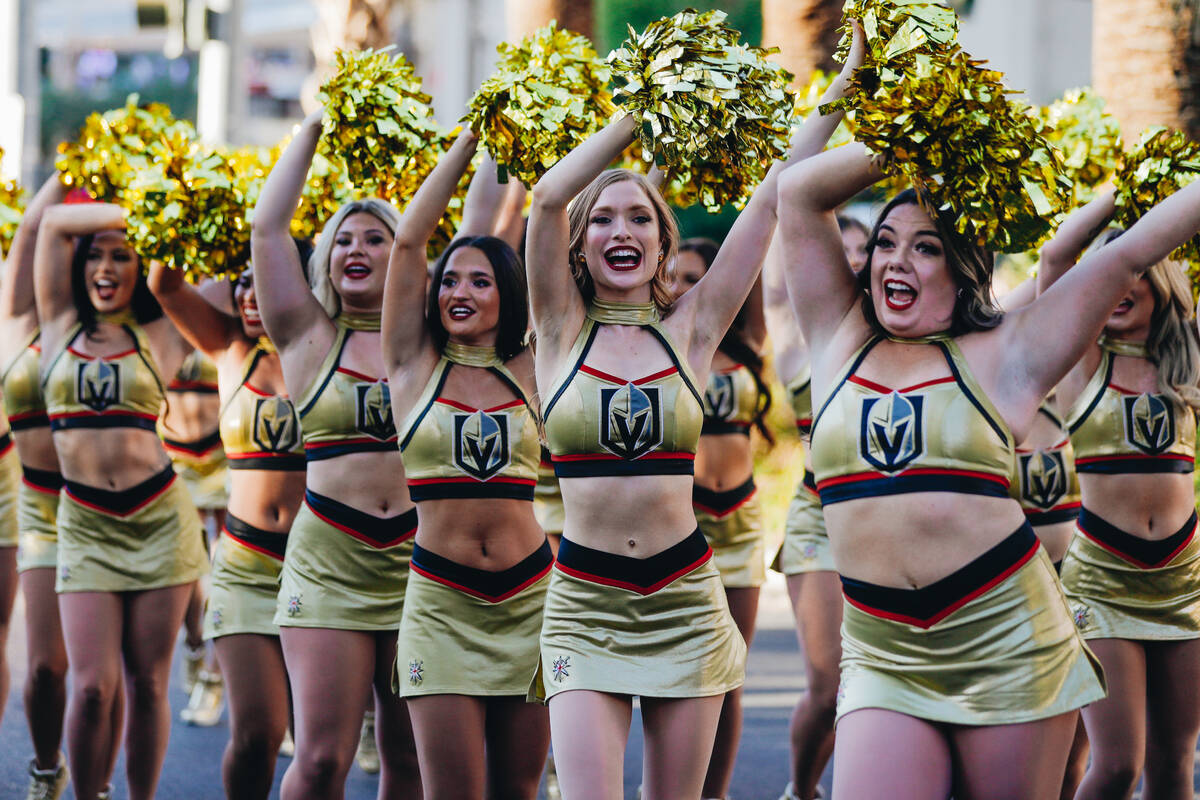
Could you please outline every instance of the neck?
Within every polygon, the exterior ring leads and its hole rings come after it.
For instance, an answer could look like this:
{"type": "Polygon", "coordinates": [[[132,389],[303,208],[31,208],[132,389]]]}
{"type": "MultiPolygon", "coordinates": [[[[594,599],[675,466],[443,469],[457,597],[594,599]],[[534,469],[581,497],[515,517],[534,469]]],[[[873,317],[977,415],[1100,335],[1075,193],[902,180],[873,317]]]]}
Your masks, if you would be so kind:
{"type": "Polygon", "coordinates": [[[370,312],[359,312],[343,309],[336,318],[339,323],[353,330],[370,331],[378,332],[381,328],[381,315],[380,311],[370,312]]]}
{"type": "Polygon", "coordinates": [[[654,324],[660,321],[661,316],[656,305],[651,302],[644,302],[638,303],[607,300],[596,297],[592,301],[587,311],[587,316],[597,322],[609,324],[638,325],[645,325],[654,324]]]}
{"type": "Polygon", "coordinates": [[[1106,332],[1099,339],[1100,346],[1118,355],[1145,358],[1150,358],[1146,337],[1122,338],[1112,336],[1106,332]]]}
{"type": "Polygon", "coordinates": [[[499,366],[502,362],[494,345],[482,346],[472,345],[454,341],[448,340],[443,350],[443,356],[451,362],[465,366],[484,367],[499,366]]]}

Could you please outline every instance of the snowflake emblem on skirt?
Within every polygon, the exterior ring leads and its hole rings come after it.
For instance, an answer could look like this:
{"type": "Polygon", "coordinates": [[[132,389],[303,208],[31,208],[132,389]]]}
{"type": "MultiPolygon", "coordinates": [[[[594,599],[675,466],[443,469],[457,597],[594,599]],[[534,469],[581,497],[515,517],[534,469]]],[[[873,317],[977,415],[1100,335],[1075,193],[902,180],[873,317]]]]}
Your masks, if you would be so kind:
{"type": "Polygon", "coordinates": [[[554,680],[560,681],[564,678],[569,676],[570,660],[570,656],[559,656],[553,660],[551,668],[554,680]]]}
{"type": "Polygon", "coordinates": [[[811,561],[816,559],[817,555],[817,546],[813,543],[806,543],[803,548],[802,554],[804,559],[811,561]]]}
{"type": "Polygon", "coordinates": [[[223,616],[221,610],[217,609],[212,611],[211,617],[213,628],[220,629],[223,623],[223,616]]]}
{"type": "Polygon", "coordinates": [[[302,604],[300,595],[291,595],[288,600],[287,607],[287,612],[288,616],[293,617],[298,616],[301,611],[302,604]]]}
{"type": "Polygon", "coordinates": [[[1074,609],[1074,613],[1073,617],[1076,627],[1081,630],[1085,629],[1091,624],[1090,611],[1086,606],[1079,606],[1074,609]]]}
{"type": "Polygon", "coordinates": [[[414,659],[410,661],[409,668],[409,680],[412,685],[420,685],[423,681],[423,661],[414,659]]]}

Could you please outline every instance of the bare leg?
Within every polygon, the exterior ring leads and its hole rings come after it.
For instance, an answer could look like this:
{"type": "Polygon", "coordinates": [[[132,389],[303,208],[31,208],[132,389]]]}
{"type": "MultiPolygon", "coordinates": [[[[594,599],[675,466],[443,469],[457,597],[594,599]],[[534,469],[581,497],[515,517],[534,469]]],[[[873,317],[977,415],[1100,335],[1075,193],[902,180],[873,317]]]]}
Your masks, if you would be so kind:
{"type": "Polygon", "coordinates": [[[1108,688],[1107,697],[1083,709],[1082,713],[1092,751],[1092,762],[1078,790],[1075,800],[1108,800],[1131,797],[1143,767],[1146,744],[1146,693],[1147,679],[1145,651],[1140,643],[1116,639],[1093,639],[1088,643],[1104,667],[1108,688]]]}
{"type": "Polygon", "coordinates": [[[485,736],[486,716],[485,698],[446,694],[411,697],[406,701],[412,722],[423,785],[428,797],[440,800],[478,800],[484,797],[486,784],[485,736]]]}
{"type": "Polygon", "coordinates": [[[155,794],[169,737],[171,718],[167,695],[172,655],[176,634],[180,627],[192,587],[186,584],[177,586],[126,594],[125,599],[125,619],[122,642],[127,689],[128,723],[126,727],[126,769],[130,800],[151,800],[155,794]]]}
{"type": "Polygon", "coordinates": [[[272,784],[278,751],[288,725],[287,674],[278,637],[250,634],[237,634],[214,639],[214,648],[226,679],[230,711],[230,737],[222,762],[222,776],[227,800],[266,800],[272,784]]]}
{"type": "Polygon", "coordinates": [[[1145,643],[1148,729],[1143,800],[1191,800],[1193,796],[1193,772],[1197,737],[1200,733],[1200,697],[1196,694],[1200,683],[1200,640],[1145,643]]]}
{"type": "Polygon", "coordinates": [[[643,797],[647,800],[672,800],[700,795],[720,716],[725,695],[717,695],[709,697],[674,699],[643,698],[641,703],[645,745],[643,764],[643,797]]]}
{"type": "Polygon", "coordinates": [[[1072,711],[1052,718],[1026,723],[977,727],[961,726],[951,729],[950,736],[955,765],[954,796],[957,800],[1008,800],[1012,798],[1051,798],[1059,795],[1079,712],[1072,711]]]}
{"type": "Polygon", "coordinates": [[[284,627],[281,631],[281,643],[292,687],[295,721],[295,756],[284,776],[280,794],[281,800],[340,800],[344,795],[345,778],[353,759],[375,663],[375,641],[373,633],[324,629],[284,627]]]}
{"type": "Polygon", "coordinates": [[[934,724],[899,713],[880,709],[864,709],[848,713],[839,722],[834,758],[833,800],[946,800],[950,794],[953,767],[949,743],[944,733],[934,724]]]}
{"type": "MultiPolygon", "coordinates": [[[[9,628],[18,585],[16,566],[16,546],[0,547],[0,702],[6,703],[9,691],[10,674],[6,654],[9,628]]],[[[3,716],[3,708],[0,708],[0,720],[3,716]]]]}
{"type": "MultiPolygon", "coordinates": [[[[743,690],[741,686],[725,694],[716,734],[716,738],[703,785],[702,798],[724,798],[729,790],[741,737],[743,716],[742,705],[743,690]]],[[[754,635],[760,592],[757,587],[739,588],[725,588],[731,614],[748,648],[751,644],[754,635]]]]}
{"type": "Polygon", "coordinates": [[[1087,770],[1089,753],[1090,748],[1082,716],[1081,714],[1077,722],[1071,749],[1068,759],[1060,800],[1073,800],[1087,770]]]}
{"type": "Polygon", "coordinates": [[[558,778],[563,797],[572,800],[623,800],[623,758],[632,717],[632,702],[629,696],[581,690],[558,693],[549,702],[550,724],[558,778]]]}
{"type": "Polygon", "coordinates": [[[374,683],[376,718],[376,739],[381,764],[378,800],[421,800],[422,786],[415,741],[407,705],[390,689],[396,657],[397,639],[396,630],[375,633],[375,662],[374,683]]]}
{"type": "Polygon", "coordinates": [[[791,717],[792,781],[796,795],[804,800],[811,800],[834,747],[834,728],[837,692],[840,678],[842,599],[840,580],[835,572],[810,572],[787,576],[787,586],[796,622],[797,634],[803,655],[807,690],[798,702],[791,717]]]}
{"type": "Polygon", "coordinates": [[[546,708],[540,705],[527,703],[524,697],[488,697],[486,715],[487,800],[536,800],[541,776],[550,744],[549,716],[546,708]]]}
{"type": "Polygon", "coordinates": [[[24,705],[34,749],[36,767],[41,770],[56,769],[61,748],[66,700],[66,676],[68,664],[55,590],[55,569],[39,568],[21,572],[20,581],[25,600],[25,610],[27,645],[27,674],[24,689],[24,705]]]}

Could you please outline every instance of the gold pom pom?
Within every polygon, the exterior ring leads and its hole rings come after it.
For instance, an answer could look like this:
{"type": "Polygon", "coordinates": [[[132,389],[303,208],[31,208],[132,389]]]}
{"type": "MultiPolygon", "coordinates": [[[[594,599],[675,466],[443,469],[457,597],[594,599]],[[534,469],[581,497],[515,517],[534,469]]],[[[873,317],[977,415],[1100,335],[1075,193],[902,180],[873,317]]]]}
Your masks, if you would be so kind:
{"type": "MultiPolygon", "coordinates": [[[[907,54],[931,54],[943,52],[957,41],[958,21],[955,12],[940,3],[927,0],[846,0],[843,10],[844,18],[858,20],[865,31],[868,51],[864,58],[864,66],[892,61],[907,54]]],[[[842,28],[840,41],[834,59],[844,64],[852,43],[852,30],[847,22],[842,28]]]]}
{"type": "Polygon", "coordinates": [[[322,85],[316,99],[327,109],[322,129],[330,151],[343,161],[346,175],[352,185],[365,189],[387,181],[390,175],[439,135],[430,104],[431,98],[421,91],[421,81],[408,61],[401,55],[391,56],[390,47],[380,50],[336,51],[336,73],[322,85]]]}
{"type": "Polygon", "coordinates": [[[1041,109],[1039,116],[1045,126],[1045,137],[1060,153],[1065,175],[1074,182],[1073,206],[1085,204],[1095,197],[1097,188],[1108,180],[1116,167],[1123,150],[1119,122],[1104,110],[1104,100],[1088,88],[1070,90],[1059,100],[1041,109]]]}
{"type": "Polygon", "coordinates": [[[725,23],[725,13],[718,11],[699,13],[689,10],[650,24],[640,35],[630,28],[630,38],[608,56],[617,86],[613,100],[640,123],[639,136],[644,152],[664,165],[668,183],[678,186],[677,198],[681,203],[700,202],[712,213],[727,203],[743,205],[772,163],[787,153],[794,101],[787,87],[792,75],[765,57],[776,51],[739,45],[737,32],[725,23]]]}
{"type": "Polygon", "coordinates": [[[605,124],[615,109],[606,86],[611,72],[586,37],[561,29],[553,21],[516,44],[500,43],[496,73],[483,83],[468,103],[469,113],[462,118],[479,136],[481,143],[498,163],[502,184],[510,173],[530,188],[552,165],[605,124]]]}
{"type": "MultiPolygon", "coordinates": [[[[26,203],[23,190],[16,181],[0,180],[0,255],[5,256],[9,253],[17,229],[22,219],[26,203]]],[[[0,160],[3,160],[4,150],[0,147],[0,160]]]]}
{"type": "MultiPolygon", "coordinates": [[[[1115,221],[1128,229],[1154,206],[1200,177],[1200,145],[1188,139],[1184,133],[1161,127],[1154,127],[1145,131],[1138,146],[1124,156],[1113,177],[1116,210],[1115,221]]],[[[1172,253],[1172,258],[1188,262],[1194,285],[1200,268],[1200,233],[1172,253]]]]}

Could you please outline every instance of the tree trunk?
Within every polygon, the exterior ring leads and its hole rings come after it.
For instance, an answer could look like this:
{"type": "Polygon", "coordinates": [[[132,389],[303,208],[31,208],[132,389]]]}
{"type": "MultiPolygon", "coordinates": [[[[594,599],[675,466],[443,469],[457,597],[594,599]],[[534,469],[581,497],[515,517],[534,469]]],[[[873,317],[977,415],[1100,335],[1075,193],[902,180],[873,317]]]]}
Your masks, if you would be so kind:
{"type": "Polygon", "coordinates": [[[1094,0],[1093,39],[1093,86],[1107,102],[1107,108],[1120,122],[1127,146],[1132,146],[1146,127],[1162,125],[1185,130],[1193,140],[1200,136],[1200,38],[1197,0],[1094,0]]]}
{"type": "Polygon", "coordinates": [[[772,58],[794,74],[797,85],[806,85],[815,69],[832,70],[839,68],[831,57],[837,43],[843,4],[843,0],[762,0],[763,44],[768,47],[779,47],[781,51],[772,58]]]}
{"type": "Polygon", "coordinates": [[[331,72],[336,50],[341,49],[357,50],[384,47],[392,43],[391,14],[397,0],[318,0],[316,6],[318,17],[311,30],[312,47],[316,63],[314,70],[305,83],[301,98],[307,112],[315,108],[315,95],[318,88],[331,72]]]}
{"type": "Polygon", "coordinates": [[[594,40],[594,23],[593,4],[591,0],[506,0],[506,18],[509,39],[517,40],[556,19],[559,28],[573,31],[594,40]]]}

